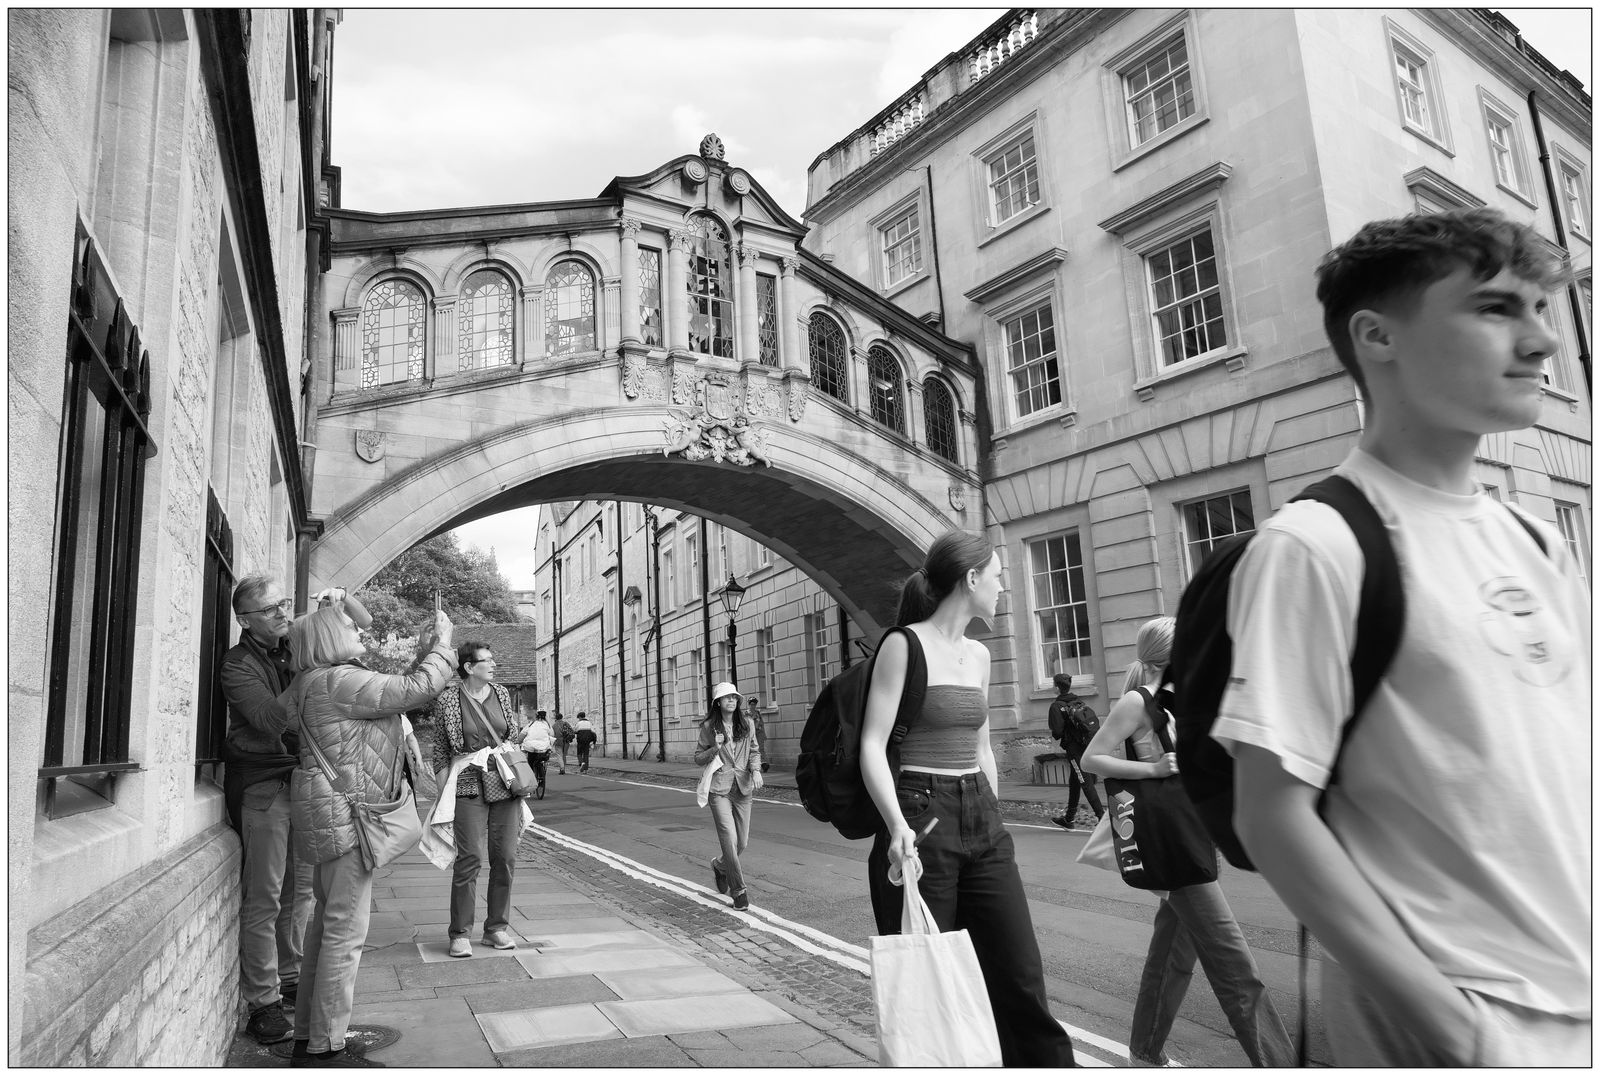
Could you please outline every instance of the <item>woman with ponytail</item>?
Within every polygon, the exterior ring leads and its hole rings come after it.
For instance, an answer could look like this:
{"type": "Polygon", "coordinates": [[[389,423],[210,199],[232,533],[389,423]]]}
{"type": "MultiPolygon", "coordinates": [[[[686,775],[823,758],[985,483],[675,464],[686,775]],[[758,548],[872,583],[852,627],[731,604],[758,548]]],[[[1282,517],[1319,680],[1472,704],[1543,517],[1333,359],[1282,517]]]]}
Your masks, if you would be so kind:
{"type": "MultiPolygon", "coordinates": [[[[1250,950],[1217,881],[1162,893],[1133,1015],[1129,1043],[1130,1058],[1135,1065],[1168,1066],[1163,1047],[1186,994],[1197,957],[1239,1042],[1253,1066],[1293,1066],[1296,1059],[1287,1032],[1260,976],[1250,950]]],[[[1082,756],[1082,769],[1106,777],[1123,779],[1160,778],[1177,773],[1176,755],[1162,751],[1141,688],[1153,698],[1164,683],[1175,623],[1172,617],[1160,617],[1144,623],[1135,637],[1136,656],[1127,669],[1122,694],[1082,756]],[[1124,742],[1131,741],[1138,758],[1128,760],[1124,742]]],[[[1171,718],[1164,713],[1171,742],[1171,718]]]]}
{"type": "Polygon", "coordinates": [[[899,933],[903,897],[896,880],[909,870],[941,931],[967,929],[974,945],[997,1027],[1005,1066],[1051,1067],[1075,1064],[1070,1038],[1048,1008],[1041,957],[1009,836],[1001,820],[987,709],[991,659],[986,646],[964,634],[973,618],[991,621],[1003,586],[1000,556],[983,536],[951,530],[934,541],[923,564],[903,584],[896,627],[884,635],[875,657],[861,738],[860,765],[864,781],[884,821],[869,858],[869,883],[879,934],[899,933]],[[921,710],[893,757],[889,743],[907,673],[910,645],[903,632],[912,633],[925,658],[929,681],[921,710]]]}

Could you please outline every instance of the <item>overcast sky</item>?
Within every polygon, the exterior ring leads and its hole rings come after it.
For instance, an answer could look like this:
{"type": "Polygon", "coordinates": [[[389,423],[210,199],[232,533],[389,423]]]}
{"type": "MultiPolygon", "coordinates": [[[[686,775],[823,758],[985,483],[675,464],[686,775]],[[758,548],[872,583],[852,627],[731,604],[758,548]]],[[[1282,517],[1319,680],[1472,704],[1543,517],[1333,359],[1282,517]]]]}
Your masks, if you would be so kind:
{"type": "MultiPolygon", "coordinates": [[[[335,40],[331,161],[342,168],[342,205],[377,213],[595,197],[613,177],[639,174],[695,149],[708,131],[724,140],[729,162],[744,168],[796,219],[803,215],[807,169],[816,156],[861,125],[1005,12],[1005,8],[893,9],[483,9],[466,11],[346,8],[335,40]]],[[[1501,9],[1537,50],[1590,85],[1590,12],[1586,9],[1501,9]]],[[[492,549],[513,588],[532,588],[536,507],[467,525],[457,531],[464,543],[492,549]]]]}

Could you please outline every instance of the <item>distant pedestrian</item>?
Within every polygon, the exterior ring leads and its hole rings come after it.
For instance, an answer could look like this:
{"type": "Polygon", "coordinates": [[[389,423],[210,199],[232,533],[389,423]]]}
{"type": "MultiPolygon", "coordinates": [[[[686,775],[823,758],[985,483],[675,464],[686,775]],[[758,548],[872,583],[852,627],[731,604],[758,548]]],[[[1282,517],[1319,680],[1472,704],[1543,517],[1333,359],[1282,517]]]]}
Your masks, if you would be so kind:
{"type": "Polygon", "coordinates": [[[565,774],[569,748],[575,738],[575,731],[570,723],[557,711],[552,727],[555,737],[555,747],[560,753],[558,773],[565,774]]]}
{"type": "MultiPolygon", "coordinates": [[[[491,761],[484,765],[474,762],[462,766],[456,774],[453,834],[455,851],[448,932],[450,957],[472,957],[470,934],[475,917],[478,876],[486,860],[490,868],[483,943],[499,950],[516,948],[509,932],[511,897],[521,825],[521,798],[511,792],[491,761]]],[[[442,795],[451,769],[458,760],[521,739],[521,732],[507,687],[494,681],[496,665],[491,648],[484,642],[468,641],[458,649],[460,681],[445,688],[435,704],[433,770],[442,795]]]]}
{"type": "Polygon", "coordinates": [[[885,822],[869,855],[869,879],[878,933],[899,934],[903,894],[892,878],[908,870],[920,875],[919,890],[942,932],[964,927],[970,933],[993,1012],[1005,1066],[1054,1067],[1074,1065],[1072,1042],[1048,1006],[1040,951],[1014,856],[1013,842],[1000,818],[995,763],[989,733],[990,653],[982,643],[964,636],[971,619],[992,620],[1003,587],[1001,558],[985,537],[953,530],[935,540],[923,564],[903,584],[896,624],[913,632],[925,656],[929,677],[923,708],[899,747],[900,773],[891,772],[887,751],[907,672],[911,644],[897,631],[883,637],[875,658],[861,739],[860,766],[865,783],[885,822]]]}
{"type": "Polygon", "coordinates": [[[574,735],[577,751],[580,773],[586,773],[589,769],[589,758],[591,749],[597,740],[597,735],[585,712],[580,711],[573,727],[574,735]]]}
{"type": "Polygon", "coordinates": [[[754,724],[757,740],[757,744],[761,753],[761,772],[766,773],[770,768],[770,762],[771,756],[768,750],[764,718],[760,708],[759,696],[751,695],[748,699],[748,713],[754,724]]]}
{"type": "Polygon", "coordinates": [[[546,768],[551,756],[551,750],[553,743],[553,733],[545,710],[538,710],[524,732],[521,741],[521,746],[526,753],[537,780],[541,799],[546,782],[546,768]]]}
{"type": "Polygon", "coordinates": [[[749,843],[752,795],[764,785],[760,770],[761,755],[750,720],[745,716],[737,686],[723,681],[714,686],[711,712],[701,723],[694,759],[697,765],[706,766],[716,760],[720,763],[709,784],[709,801],[721,851],[711,864],[717,891],[731,895],[733,907],[741,910],[749,906],[746,880],[740,858],[749,843]]]}
{"type": "MultiPolygon", "coordinates": [[[[1294,1066],[1296,1055],[1245,938],[1217,881],[1174,889],[1161,896],[1133,1013],[1129,1044],[1130,1058],[1135,1064],[1162,1067],[1169,1063],[1163,1048],[1190,984],[1197,956],[1241,1047],[1254,1066],[1294,1066]]],[[[1093,774],[1129,780],[1168,776],[1177,772],[1176,756],[1162,751],[1140,687],[1154,695],[1161,686],[1172,643],[1174,618],[1164,616],[1144,623],[1135,639],[1136,657],[1127,670],[1122,693],[1083,755],[1083,766],[1093,774]],[[1127,760],[1124,742],[1131,740],[1139,757],[1127,760]]]]}
{"type": "Polygon", "coordinates": [[[1081,791],[1097,820],[1105,811],[1096,788],[1096,776],[1083,770],[1081,763],[1083,753],[1098,727],[1098,721],[1094,713],[1072,690],[1072,676],[1066,673],[1056,673],[1052,679],[1058,689],[1058,695],[1049,708],[1049,727],[1068,757],[1069,773],[1069,794],[1066,812],[1052,819],[1056,825],[1069,830],[1074,828],[1081,791]]]}

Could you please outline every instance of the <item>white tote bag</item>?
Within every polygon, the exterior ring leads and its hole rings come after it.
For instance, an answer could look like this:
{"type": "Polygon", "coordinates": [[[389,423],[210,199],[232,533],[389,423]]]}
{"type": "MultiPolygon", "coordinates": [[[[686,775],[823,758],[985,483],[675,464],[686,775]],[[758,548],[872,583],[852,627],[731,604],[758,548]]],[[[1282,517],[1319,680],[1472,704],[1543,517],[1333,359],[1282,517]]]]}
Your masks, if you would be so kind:
{"type": "Polygon", "coordinates": [[[968,931],[940,932],[918,890],[915,878],[906,881],[901,935],[871,937],[872,985],[881,1065],[897,1067],[999,1067],[1002,1063],[997,1032],[983,977],[968,931]]]}

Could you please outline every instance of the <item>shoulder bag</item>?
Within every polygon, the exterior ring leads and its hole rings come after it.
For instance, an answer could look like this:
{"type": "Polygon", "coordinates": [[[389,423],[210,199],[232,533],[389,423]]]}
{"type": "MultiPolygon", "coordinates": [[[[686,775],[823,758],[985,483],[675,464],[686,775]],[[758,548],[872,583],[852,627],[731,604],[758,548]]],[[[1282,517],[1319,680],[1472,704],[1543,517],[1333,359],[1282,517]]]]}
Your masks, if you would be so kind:
{"type": "Polygon", "coordinates": [[[483,728],[494,746],[489,757],[497,775],[514,797],[528,797],[536,791],[538,783],[525,754],[519,751],[505,751],[503,741],[495,732],[480,703],[467,694],[463,688],[460,693],[463,714],[470,712],[483,728]]]}
{"type": "MultiPolygon", "coordinates": [[[[353,796],[343,775],[329,762],[309,725],[302,724],[306,740],[333,789],[347,801],[352,811],[355,834],[364,868],[370,872],[388,864],[416,846],[422,837],[423,825],[410,784],[402,777],[400,798],[390,803],[366,804],[353,796]]],[[[401,768],[397,758],[396,771],[401,768]]]]}
{"type": "MultiPolygon", "coordinates": [[[[1167,891],[1217,880],[1217,853],[1200,818],[1188,798],[1179,774],[1166,777],[1134,779],[1106,778],[1108,816],[1118,869],[1125,883],[1136,889],[1167,891]]],[[[1156,705],[1148,690],[1137,688],[1143,698],[1162,752],[1173,752],[1165,710],[1156,705]]],[[[1129,760],[1138,761],[1131,738],[1126,743],[1129,760]]]]}

